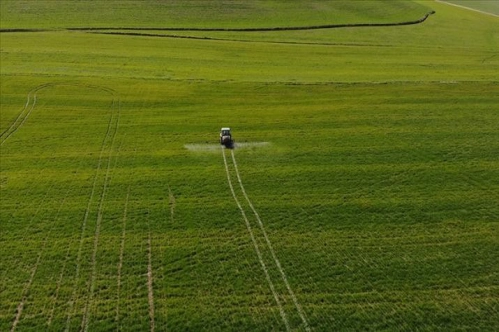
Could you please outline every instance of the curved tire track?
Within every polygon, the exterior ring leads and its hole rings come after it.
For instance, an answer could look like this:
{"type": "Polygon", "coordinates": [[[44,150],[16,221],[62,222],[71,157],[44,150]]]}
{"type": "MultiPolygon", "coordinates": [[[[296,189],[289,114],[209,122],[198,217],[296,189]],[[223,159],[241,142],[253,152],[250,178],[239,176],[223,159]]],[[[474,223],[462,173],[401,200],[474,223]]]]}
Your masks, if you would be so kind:
{"type": "MultiPolygon", "coordinates": [[[[111,161],[113,157],[113,147],[116,134],[118,130],[120,110],[120,102],[119,95],[112,89],[99,86],[76,84],[69,84],[103,91],[110,94],[113,98],[110,108],[111,113],[104,138],[101,145],[97,167],[93,179],[91,193],[90,193],[80,229],[80,235],[76,263],[76,267],[72,294],[68,304],[66,326],[64,331],[69,331],[75,303],[76,299],[77,285],[80,275],[80,267],[83,253],[83,245],[85,237],[85,233],[91,209],[98,186],[98,180],[102,175],[102,165],[107,153],[107,165],[104,174],[104,179],[99,200],[97,223],[94,235],[94,246],[91,263],[92,267],[92,272],[89,286],[91,291],[95,280],[95,258],[100,228],[100,221],[102,218],[102,208],[108,184],[111,161]]],[[[85,302],[85,307],[81,325],[81,330],[88,330],[89,312],[89,302],[92,298],[92,292],[85,302]]]]}
{"type": "Polygon", "coordinates": [[[3,131],[0,135],[0,146],[4,144],[7,140],[9,138],[23,125],[30,115],[36,105],[37,97],[37,92],[43,89],[54,85],[51,83],[47,83],[49,84],[44,84],[37,87],[31,90],[28,94],[26,103],[23,108],[18,115],[6,130],[3,131]]]}
{"type": "Polygon", "coordinates": [[[37,102],[37,98],[38,92],[46,88],[58,86],[68,86],[81,87],[103,91],[107,93],[115,94],[114,90],[104,87],[93,85],[86,84],[68,83],[47,83],[38,86],[28,92],[27,99],[26,103],[23,108],[18,115],[4,131],[0,135],[0,146],[4,144],[8,139],[22,127],[29,117],[35,108],[37,102]]]}
{"type": "MultiPolygon", "coordinates": [[[[56,86],[72,86],[89,88],[108,92],[113,90],[98,86],[70,83],[47,83],[38,86],[28,92],[26,104],[15,119],[11,123],[7,129],[3,131],[0,135],[1,140],[0,145],[2,145],[15,133],[22,127],[36,107],[37,103],[37,94],[43,89],[56,86]]],[[[22,293],[22,297],[17,307],[15,316],[10,331],[14,331],[19,323],[27,300],[28,295],[43,257],[45,249],[49,241],[50,235],[56,224],[55,222],[51,227],[43,242],[42,246],[38,254],[37,259],[31,270],[30,277],[23,289],[22,293]]],[[[30,221],[30,225],[44,206],[45,201],[53,187],[52,183],[46,192],[42,201],[38,206],[35,213],[30,221]]],[[[57,220],[61,211],[72,188],[68,188],[66,193],[58,208],[55,218],[57,220]]],[[[66,263],[65,261],[62,270],[59,275],[59,280],[56,286],[56,298],[59,292],[60,286],[66,263]]],[[[54,307],[53,305],[48,321],[50,327],[53,315],[54,307]]],[[[69,255],[69,247],[66,254],[66,260],[69,255]]]]}

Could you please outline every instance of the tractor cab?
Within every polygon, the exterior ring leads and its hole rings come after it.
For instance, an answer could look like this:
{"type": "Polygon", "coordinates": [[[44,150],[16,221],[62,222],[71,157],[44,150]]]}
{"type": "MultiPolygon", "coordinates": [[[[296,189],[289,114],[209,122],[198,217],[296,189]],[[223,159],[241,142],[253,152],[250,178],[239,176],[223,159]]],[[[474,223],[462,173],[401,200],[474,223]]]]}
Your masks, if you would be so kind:
{"type": "Polygon", "coordinates": [[[221,138],[223,136],[231,136],[231,132],[230,134],[231,129],[227,127],[223,127],[225,128],[221,128],[221,132],[220,134],[221,138]]]}
{"type": "Polygon", "coordinates": [[[220,144],[225,146],[227,148],[232,148],[233,146],[233,141],[231,133],[231,129],[227,127],[222,127],[220,133],[220,144]]]}

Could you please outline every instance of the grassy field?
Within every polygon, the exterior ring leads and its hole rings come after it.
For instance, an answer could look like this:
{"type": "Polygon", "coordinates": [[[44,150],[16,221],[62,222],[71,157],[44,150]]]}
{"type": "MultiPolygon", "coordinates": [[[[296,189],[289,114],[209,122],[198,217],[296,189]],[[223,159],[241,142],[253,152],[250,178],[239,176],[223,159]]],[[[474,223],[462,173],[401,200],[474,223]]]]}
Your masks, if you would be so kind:
{"type": "Polygon", "coordinates": [[[1,29],[45,29],[41,32],[1,32],[0,203],[0,283],[0,331],[112,331],[243,331],[295,330],[300,331],[443,331],[494,331],[498,329],[499,267],[497,263],[499,200],[499,19],[433,1],[219,1],[127,1],[117,2],[63,1],[0,1],[1,29]],[[262,32],[167,31],[151,29],[166,26],[187,28],[304,26],[337,23],[390,23],[416,20],[432,10],[436,11],[421,25],[262,32]],[[234,150],[222,150],[217,143],[219,127],[232,126],[237,145],[234,150]],[[105,35],[111,30],[69,31],[72,27],[127,28],[152,28],[126,31],[151,36],[105,35]]]}
{"type": "Polygon", "coordinates": [[[3,28],[59,28],[82,27],[176,27],[219,28],[285,26],[340,23],[368,22],[373,23],[412,20],[426,14],[426,6],[402,0],[382,0],[355,2],[343,0],[332,2],[326,2],[318,0],[305,1],[255,0],[251,1],[235,0],[205,1],[201,0],[173,1],[135,0],[113,1],[73,1],[69,0],[59,1],[56,7],[52,1],[32,1],[2,0],[1,20],[3,28]]]}
{"type": "Polygon", "coordinates": [[[499,3],[495,1],[488,1],[486,0],[482,1],[456,0],[453,0],[449,1],[444,1],[448,3],[466,7],[475,10],[484,11],[482,12],[490,13],[495,15],[499,15],[499,3]]]}

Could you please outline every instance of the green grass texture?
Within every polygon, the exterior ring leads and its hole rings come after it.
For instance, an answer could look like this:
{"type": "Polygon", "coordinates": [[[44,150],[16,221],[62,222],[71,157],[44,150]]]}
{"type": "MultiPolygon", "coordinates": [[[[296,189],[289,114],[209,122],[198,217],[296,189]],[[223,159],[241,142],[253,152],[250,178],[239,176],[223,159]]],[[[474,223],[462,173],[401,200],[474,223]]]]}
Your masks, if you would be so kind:
{"type": "Polygon", "coordinates": [[[499,3],[495,1],[490,1],[486,0],[482,1],[480,0],[476,1],[462,0],[453,0],[451,1],[445,1],[445,2],[469,8],[473,10],[477,10],[481,11],[495,15],[499,15],[499,3]]]}
{"type": "Polygon", "coordinates": [[[261,27],[274,26],[315,25],[319,24],[367,22],[376,23],[416,19],[427,13],[427,6],[410,1],[396,0],[341,1],[259,0],[248,1],[240,0],[230,0],[208,1],[198,0],[178,1],[133,0],[115,1],[70,0],[57,1],[57,7],[53,1],[2,0],[1,17],[1,28],[60,28],[83,27],[194,27],[202,28],[217,27],[261,27]]]}
{"type": "Polygon", "coordinates": [[[499,267],[497,263],[499,200],[499,18],[433,1],[1,1],[0,68],[0,331],[494,331],[498,329],[499,267]],[[393,23],[417,20],[432,11],[436,11],[421,24],[284,31],[204,31],[199,28],[244,28],[393,23]],[[234,150],[222,149],[217,141],[219,128],[231,126],[236,143],[234,150]],[[189,31],[160,30],[165,27],[194,28],[189,31]],[[68,30],[76,27],[96,30],[68,30]]]}

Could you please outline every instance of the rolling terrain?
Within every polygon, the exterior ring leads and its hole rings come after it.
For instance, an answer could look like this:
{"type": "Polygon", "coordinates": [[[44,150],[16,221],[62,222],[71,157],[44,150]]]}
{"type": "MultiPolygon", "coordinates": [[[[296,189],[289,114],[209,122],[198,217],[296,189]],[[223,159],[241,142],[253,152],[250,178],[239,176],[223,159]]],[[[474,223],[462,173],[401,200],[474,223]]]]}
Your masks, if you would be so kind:
{"type": "Polygon", "coordinates": [[[498,329],[499,267],[497,263],[499,200],[499,18],[433,1],[166,1],[101,1],[1,1],[0,234],[0,331],[165,331],[317,331],[352,330],[493,331],[498,329]],[[229,151],[217,145],[219,128],[231,126],[237,147],[229,151]],[[265,31],[240,31],[246,29],[305,27],[327,25],[353,25],[341,28],[265,31]],[[407,25],[391,24],[416,21],[433,12],[423,22],[407,25]]]}

